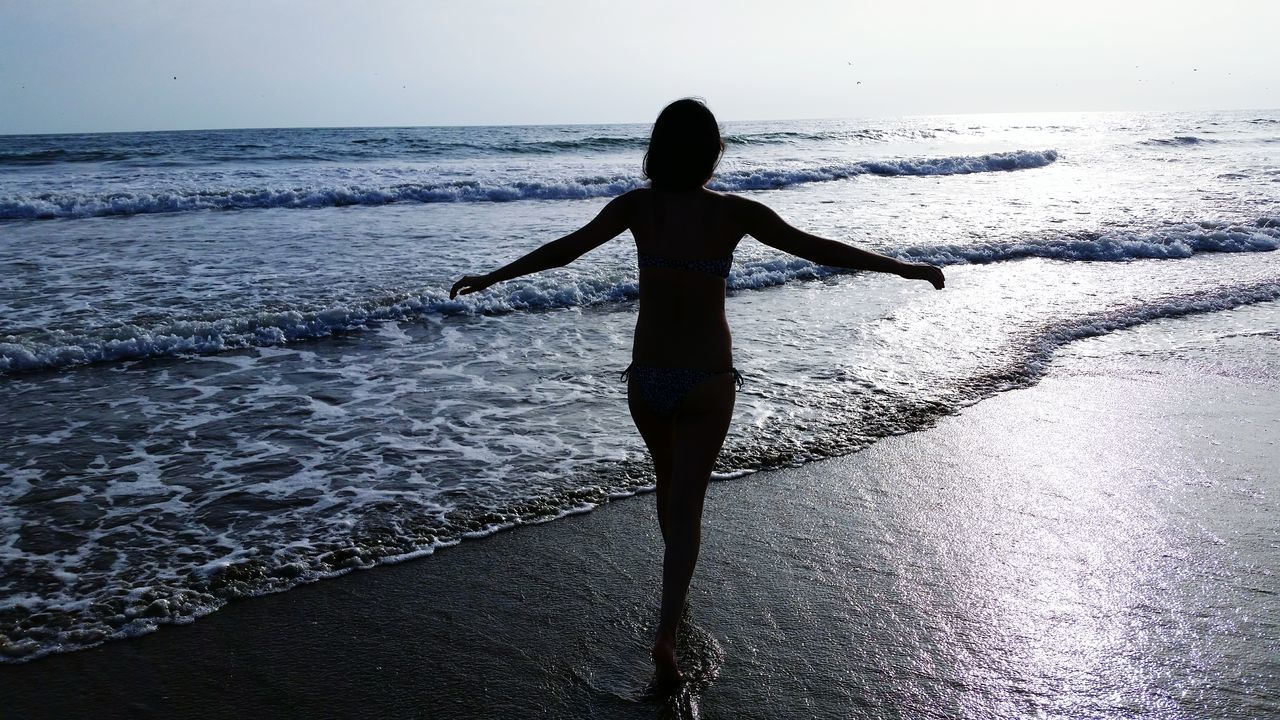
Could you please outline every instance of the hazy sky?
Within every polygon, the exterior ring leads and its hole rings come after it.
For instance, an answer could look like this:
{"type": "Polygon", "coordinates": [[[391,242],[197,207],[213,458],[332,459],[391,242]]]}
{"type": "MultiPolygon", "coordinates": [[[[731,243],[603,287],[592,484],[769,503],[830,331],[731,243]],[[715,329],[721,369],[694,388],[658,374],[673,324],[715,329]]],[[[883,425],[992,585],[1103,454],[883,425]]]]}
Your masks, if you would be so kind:
{"type": "Polygon", "coordinates": [[[180,0],[0,0],[0,133],[301,126],[650,122],[665,102],[684,95],[702,95],[723,120],[848,117],[997,111],[1274,108],[1280,105],[1280,0],[1104,0],[877,0],[671,1],[628,3],[605,0],[349,0],[184,2],[180,0]]]}

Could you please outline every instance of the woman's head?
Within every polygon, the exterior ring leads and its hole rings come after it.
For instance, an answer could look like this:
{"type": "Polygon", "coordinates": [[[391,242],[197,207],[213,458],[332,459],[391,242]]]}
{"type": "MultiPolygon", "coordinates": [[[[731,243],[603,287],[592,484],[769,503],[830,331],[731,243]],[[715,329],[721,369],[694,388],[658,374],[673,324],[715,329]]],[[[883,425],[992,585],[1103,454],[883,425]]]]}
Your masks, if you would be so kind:
{"type": "Polygon", "coordinates": [[[710,179],[723,152],[724,146],[715,117],[702,101],[694,98],[685,98],[669,104],[660,114],[653,126],[651,138],[642,167],[653,188],[673,191],[694,189],[702,186],[710,179]]]}

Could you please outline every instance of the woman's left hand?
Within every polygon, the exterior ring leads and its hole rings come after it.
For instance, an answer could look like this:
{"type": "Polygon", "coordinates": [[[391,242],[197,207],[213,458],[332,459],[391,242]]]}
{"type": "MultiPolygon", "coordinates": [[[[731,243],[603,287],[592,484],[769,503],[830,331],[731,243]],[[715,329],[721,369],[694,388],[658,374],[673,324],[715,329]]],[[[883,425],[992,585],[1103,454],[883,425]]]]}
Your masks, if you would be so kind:
{"type": "Polygon", "coordinates": [[[925,280],[931,283],[935,289],[940,290],[945,287],[945,278],[941,268],[925,263],[908,263],[901,277],[909,279],[925,280]]]}
{"type": "Polygon", "coordinates": [[[450,300],[459,295],[465,295],[484,290],[493,284],[488,275],[478,276],[474,276],[468,275],[456,282],[450,290],[450,300]]]}

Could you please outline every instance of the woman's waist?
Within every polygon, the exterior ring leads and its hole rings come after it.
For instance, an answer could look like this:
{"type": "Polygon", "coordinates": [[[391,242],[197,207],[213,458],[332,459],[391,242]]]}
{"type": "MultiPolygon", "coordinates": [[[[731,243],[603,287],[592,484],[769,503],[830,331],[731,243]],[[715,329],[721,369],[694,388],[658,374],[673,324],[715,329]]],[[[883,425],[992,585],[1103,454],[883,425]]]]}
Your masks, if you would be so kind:
{"type": "Polygon", "coordinates": [[[633,344],[632,361],[641,365],[657,367],[674,367],[709,370],[727,370],[732,368],[732,341],[728,332],[701,335],[692,337],[681,334],[663,333],[643,333],[638,327],[633,344]]]}
{"type": "Polygon", "coordinates": [[[652,326],[683,333],[728,332],[728,325],[723,302],[717,304],[700,302],[690,296],[683,301],[667,298],[660,301],[640,299],[637,316],[637,327],[652,326]]]}

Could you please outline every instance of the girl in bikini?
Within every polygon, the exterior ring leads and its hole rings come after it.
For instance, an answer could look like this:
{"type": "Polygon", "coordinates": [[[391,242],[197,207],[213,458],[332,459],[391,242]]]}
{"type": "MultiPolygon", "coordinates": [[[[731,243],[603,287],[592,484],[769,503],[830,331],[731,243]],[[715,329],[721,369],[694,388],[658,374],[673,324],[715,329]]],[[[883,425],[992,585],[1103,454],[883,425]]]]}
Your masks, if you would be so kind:
{"type": "Polygon", "coordinates": [[[450,297],[481,291],[499,282],[565,265],[629,229],[636,241],[639,263],[639,305],[631,365],[627,370],[629,410],[653,460],[656,477],[658,518],[665,547],[660,615],[652,653],[659,684],[670,685],[681,680],[675,652],[676,633],[699,551],[703,501],[712,470],[728,430],[740,377],[733,367],[731,337],[725,314],[726,281],[736,246],[746,234],[772,247],[822,265],[895,274],[904,278],[929,281],[937,290],[945,286],[942,270],[931,265],[907,263],[797,230],[760,202],[706,189],[724,149],[716,118],[699,99],[682,99],[667,105],[655,122],[643,167],[649,186],[616,197],[586,226],[484,276],[465,276],[452,287],[450,297]]]}

